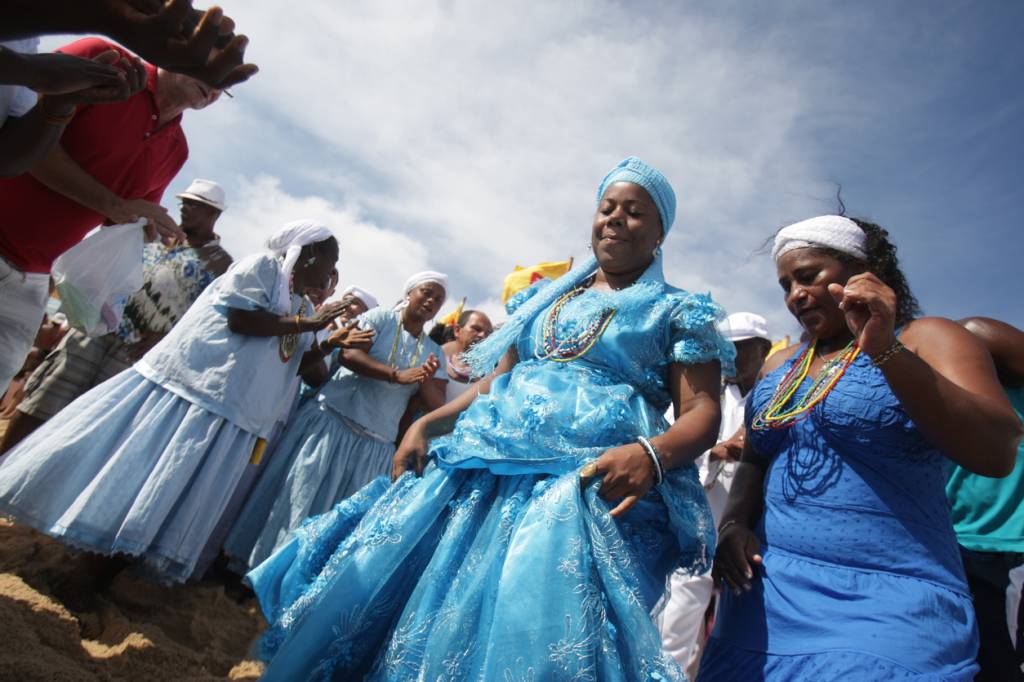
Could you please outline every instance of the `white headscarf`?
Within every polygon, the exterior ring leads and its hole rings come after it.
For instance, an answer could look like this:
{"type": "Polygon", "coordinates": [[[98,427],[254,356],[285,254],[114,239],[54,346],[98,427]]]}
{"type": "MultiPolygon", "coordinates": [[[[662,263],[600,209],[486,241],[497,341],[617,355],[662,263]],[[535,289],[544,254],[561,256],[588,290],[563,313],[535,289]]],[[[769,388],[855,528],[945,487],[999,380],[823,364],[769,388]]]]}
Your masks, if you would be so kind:
{"type": "Polygon", "coordinates": [[[357,298],[365,304],[368,310],[378,307],[378,300],[365,289],[356,285],[349,285],[341,294],[341,299],[350,296],[357,298]]]}
{"type": "Polygon", "coordinates": [[[788,226],[779,231],[775,237],[772,252],[773,260],[777,261],[784,254],[792,250],[809,247],[828,248],[854,257],[860,260],[866,260],[866,236],[863,230],[853,221],[846,217],[834,215],[824,215],[799,222],[788,226]]]}
{"type": "Polygon", "coordinates": [[[448,281],[448,276],[442,273],[428,270],[412,275],[405,283],[403,289],[403,293],[406,297],[415,288],[425,283],[435,283],[441,286],[447,293],[448,281]]]}
{"type": "Polygon", "coordinates": [[[291,276],[303,246],[327,240],[334,236],[330,229],[315,219],[303,219],[288,223],[266,241],[266,249],[277,258],[283,259],[274,297],[275,312],[286,313],[290,311],[290,288],[291,276]]]}

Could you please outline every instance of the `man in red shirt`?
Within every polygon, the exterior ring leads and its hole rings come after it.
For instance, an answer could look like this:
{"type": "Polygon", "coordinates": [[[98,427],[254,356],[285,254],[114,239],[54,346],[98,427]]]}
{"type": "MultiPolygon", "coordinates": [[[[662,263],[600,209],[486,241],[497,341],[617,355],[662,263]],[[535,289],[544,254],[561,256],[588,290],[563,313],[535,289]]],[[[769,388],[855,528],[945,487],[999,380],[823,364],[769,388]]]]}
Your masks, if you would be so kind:
{"type": "MultiPolygon", "coordinates": [[[[28,174],[0,181],[0,386],[5,386],[21,364],[40,323],[48,294],[49,273],[54,260],[100,223],[126,223],[143,217],[149,220],[149,228],[167,238],[184,238],[178,226],[159,203],[164,191],[188,157],[188,147],[180,122],[185,109],[202,109],[218,99],[220,91],[190,77],[147,65],[147,87],[123,102],[79,107],[54,150],[28,174]]],[[[87,38],[61,48],[61,52],[89,59],[112,48],[130,57],[121,47],[100,39],[87,38]]]]}

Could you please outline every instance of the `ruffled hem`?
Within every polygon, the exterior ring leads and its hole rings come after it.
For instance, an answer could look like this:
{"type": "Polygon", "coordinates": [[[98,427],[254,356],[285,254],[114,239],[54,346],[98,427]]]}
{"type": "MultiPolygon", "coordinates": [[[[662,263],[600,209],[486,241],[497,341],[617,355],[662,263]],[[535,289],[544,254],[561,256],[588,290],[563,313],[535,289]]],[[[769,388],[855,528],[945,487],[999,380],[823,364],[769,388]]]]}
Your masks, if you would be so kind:
{"type": "Polygon", "coordinates": [[[80,397],[9,453],[0,466],[0,511],[79,550],[111,555],[124,554],[139,558],[155,579],[168,584],[189,579],[205,544],[225,508],[228,495],[242,475],[256,436],[160,387],[133,370],[127,370],[80,397]]]}
{"type": "Polygon", "coordinates": [[[696,682],[747,682],[770,681],[789,682],[795,680],[842,680],[875,681],[904,680],[922,682],[970,682],[980,670],[973,660],[963,662],[959,665],[938,671],[920,672],[869,652],[854,650],[831,650],[816,654],[780,655],[743,649],[716,637],[711,637],[702,659],[696,682]]]}
{"type": "Polygon", "coordinates": [[[682,511],[668,508],[655,497],[643,500],[621,520],[612,519],[594,484],[581,489],[577,475],[496,476],[485,470],[451,471],[430,467],[421,480],[407,474],[390,487],[384,477],[296,531],[291,541],[248,576],[272,625],[261,644],[262,657],[271,659],[264,679],[521,679],[684,680],[675,662],[663,652],[650,612],[664,590],[666,577],[682,553],[677,537],[686,536],[682,511]]]}

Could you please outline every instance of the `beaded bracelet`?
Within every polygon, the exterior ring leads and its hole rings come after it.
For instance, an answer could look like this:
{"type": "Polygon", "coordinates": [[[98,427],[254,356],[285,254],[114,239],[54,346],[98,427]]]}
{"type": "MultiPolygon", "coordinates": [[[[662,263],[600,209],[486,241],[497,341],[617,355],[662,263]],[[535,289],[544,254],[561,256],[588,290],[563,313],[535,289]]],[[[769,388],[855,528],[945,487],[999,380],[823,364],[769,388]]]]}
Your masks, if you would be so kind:
{"type": "Polygon", "coordinates": [[[660,485],[664,479],[664,470],[659,456],[653,444],[644,436],[639,436],[637,440],[653,463],[655,468],[655,485],[660,485]]]}
{"type": "Polygon", "coordinates": [[[897,339],[891,346],[877,356],[873,357],[871,361],[873,366],[877,368],[881,366],[893,357],[906,350],[906,347],[897,339]]]}

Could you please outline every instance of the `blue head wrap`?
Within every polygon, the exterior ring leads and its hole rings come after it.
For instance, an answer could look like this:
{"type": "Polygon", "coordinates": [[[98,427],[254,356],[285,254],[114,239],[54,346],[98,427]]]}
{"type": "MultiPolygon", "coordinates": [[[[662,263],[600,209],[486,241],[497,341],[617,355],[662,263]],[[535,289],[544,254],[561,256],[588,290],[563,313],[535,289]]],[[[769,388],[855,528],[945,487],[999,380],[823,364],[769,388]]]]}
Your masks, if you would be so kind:
{"type": "MultiPolygon", "coordinates": [[[[594,273],[598,264],[595,256],[591,254],[570,271],[549,284],[522,304],[504,325],[486,339],[476,344],[464,355],[464,359],[471,367],[474,376],[482,376],[493,370],[507,351],[516,341],[522,332],[538,314],[545,310],[558,298],[584,281],[594,273]]],[[[631,182],[644,188],[650,195],[658,208],[663,228],[663,234],[667,235],[674,219],[676,201],[674,191],[663,174],[635,157],[629,157],[621,162],[606,175],[599,188],[597,198],[598,204],[609,184],[622,181],[631,182]]],[[[653,267],[656,278],[662,278],[660,249],[648,271],[653,267]]]]}
{"type": "Polygon", "coordinates": [[[676,199],[675,194],[668,180],[661,172],[645,163],[636,157],[630,156],[622,161],[605,176],[598,190],[597,197],[598,205],[609,185],[618,182],[629,182],[638,185],[646,190],[654,202],[659,212],[663,229],[663,234],[667,236],[674,221],[676,206],[676,199]]]}

